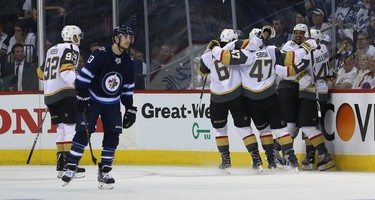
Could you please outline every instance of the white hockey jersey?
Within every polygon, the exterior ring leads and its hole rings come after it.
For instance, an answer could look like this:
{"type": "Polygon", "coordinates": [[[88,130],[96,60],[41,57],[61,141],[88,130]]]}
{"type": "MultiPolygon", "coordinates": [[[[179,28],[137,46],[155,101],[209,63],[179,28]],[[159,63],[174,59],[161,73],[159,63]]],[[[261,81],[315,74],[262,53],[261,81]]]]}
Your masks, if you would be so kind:
{"type": "Polygon", "coordinates": [[[320,94],[319,95],[319,100],[327,101],[329,99],[328,92],[328,86],[326,80],[327,75],[328,77],[329,67],[329,55],[327,47],[323,44],[320,44],[320,48],[313,50],[313,62],[309,62],[308,67],[304,70],[308,73],[301,80],[305,79],[309,79],[312,81],[309,83],[301,84],[300,80],[300,97],[312,99],[316,99],[316,93],[320,94]]]}
{"type": "Polygon", "coordinates": [[[198,69],[201,76],[206,76],[211,73],[210,78],[211,101],[220,103],[232,100],[242,95],[241,79],[240,75],[239,66],[233,65],[225,65],[220,62],[214,58],[211,51],[207,51],[202,55],[201,59],[201,63],[198,69]]]}
{"type": "Polygon", "coordinates": [[[238,50],[224,50],[216,46],[212,51],[214,56],[224,64],[231,64],[240,65],[239,68],[241,75],[242,85],[244,89],[244,95],[249,98],[257,100],[266,98],[277,92],[275,82],[276,74],[283,77],[287,76],[291,74],[290,68],[283,66],[283,58],[280,51],[278,50],[276,46],[266,46],[259,48],[256,51],[252,50],[248,50],[247,48],[238,50]]]}
{"type": "Polygon", "coordinates": [[[45,103],[47,105],[54,103],[62,99],[69,97],[76,97],[76,92],[74,87],[74,83],[76,76],[75,68],[77,67],[79,55],[79,49],[77,45],[70,43],[60,43],[50,48],[47,52],[45,61],[43,65],[38,68],[38,75],[39,79],[43,80],[44,85],[44,89],[45,103]]]}

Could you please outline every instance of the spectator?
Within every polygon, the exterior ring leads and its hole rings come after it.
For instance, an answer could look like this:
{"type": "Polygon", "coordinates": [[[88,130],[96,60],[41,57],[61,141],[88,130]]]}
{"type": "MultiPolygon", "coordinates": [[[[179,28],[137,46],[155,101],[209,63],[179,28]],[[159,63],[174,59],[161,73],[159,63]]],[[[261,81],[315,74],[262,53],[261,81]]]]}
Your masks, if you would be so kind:
{"type": "MultiPolygon", "coordinates": [[[[296,10],[294,17],[294,27],[297,24],[307,24],[306,21],[306,15],[304,13],[300,12],[297,12],[296,10]]],[[[287,41],[289,41],[293,39],[293,32],[288,34],[288,37],[287,41]]]]}
{"type": "Polygon", "coordinates": [[[350,52],[344,52],[340,57],[339,63],[344,66],[337,72],[337,77],[332,80],[328,80],[327,82],[329,89],[351,89],[353,85],[357,72],[357,68],[355,67],[354,66],[354,56],[355,55],[350,52]]]}
{"type": "Polygon", "coordinates": [[[344,25],[348,26],[353,27],[354,24],[356,24],[356,17],[358,10],[359,9],[353,6],[353,1],[351,0],[343,0],[337,7],[335,12],[336,22],[340,25],[344,25]]]}
{"type": "Polygon", "coordinates": [[[54,45],[60,42],[61,41],[60,34],[63,27],[63,19],[67,11],[68,12],[71,4],[71,0],[45,0],[46,16],[46,33],[49,37],[49,38],[54,45]]]}
{"type": "Polygon", "coordinates": [[[280,47],[286,42],[288,38],[288,34],[285,29],[285,23],[279,18],[275,18],[272,23],[274,24],[272,25],[275,30],[276,34],[277,35],[266,43],[271,44],[272,44],[278,47],[280,47]]]}
{"type": "Polygon", "coordinates": [[[28,31],[26,32],[32,32],[36,33],[37,29],[36,16],[36,1],[34,0],[25,0],[25,1],[22,7],[23,11],[23,13],[18,17],[19,21],[21,19],[25,20],[25,23],[28,31]]]}
{"type": "Polygon", "coordinates": [[[314,25],[310,28],[315,29],[321,30],[322,34],[328,35],[328,36],[332,37],[331,30],[331,26],[324,22],[324,13],[321,9],[317,8],[312,13],[312,21],[314,25]]]}
{"type": "Polygon", "coordinates": [[[368,27],[369,23],[369,16],[372,16],[370,15],[375,14],[375,0],[364,0],[364,7],[360,8],[356,16],[356,22],[357,28],[361,29],[359,30],[364,30],[368,27]]]}
{"type": "Polygon", "coordinates": [[[35,33],[27,33],[27,30],[23,20],[19,20],[16,24],[14,28],[15,32],[14,36],[10,38],[8,47],[7,51],[7,55],[11,53],[13,45],[17,43],[24,45],[24,51],[26,59],[28,62],[32,62],[35,50],[36,41],[36,37],[35,33]]]}
{"type": "Polygon", "coordinates": [[[153,79],[163,66],[165,66],[170,59],[171,59],[172,55],[171,49],[169,45],[163,45],[158,48],[157,46],[156,48],[157,50],[153,52],[153,57],[150,68],[150,81],[153,80],[153,79]]]}
{"type": "Polygon", "coordinates": [[[371,45],[375,45],[375,14],[373,14],[372,16],[371,14],[369,25],[367,28],[369,43],[371,45]]]}
{"type": "Polygon", "coordinates": [[[358,58],[358,65],[356,65],[357,69],[357,74],[353,84],[352,89],[360,89],[360,83],[366,73],[367,74],[369,72],[368,67],[370,63],[370,56],[366,54],[360,54],[358,58]]]}
{"type": "Polygon", "coordinates": [[[0,22],[2,22],[4,30],[4,32],[10,35],[13,33],[14,26],[17,20],[17,16],[21,10],[22,8],[22,4],[19,4],[19,1],[13,0],[1,0],[0,3],[0,22]]]}
{"type": "Polygon", "coordinates": [[[0,64],[4,65],[5,64],[6,56],[7,51],[9,43],[9,39],[10,39],[8,35],[5,33],[3,28],[4,28],[2,23],[0,21],[0,64]]]}
{"type": "Polygon", "coordinates": [[[371,61],[369,67],[369,72],[366,74],[365,74],[363,78],[359,84],[359,88],[364,89],[374,89],[375,87],[375,57],[374,55],[371,59],[371,61]]]}
{"type": "Polygon", "coordinates": [[[135,67],[135,89],[138,90],[143,90],[145,89],[146,79],[146,65],[143,61],[142,59],[137,58],[137,50],[133,48],[130,48],[130,56],[134,59],[135,67]]]}
{"type": "Polygon", "coordinates": [[[97,49],[102,46],[101,44],[97,42],[93,42],[92,44],[91,42],[89,49],[92,54],[96,49],[97,49]]]}
{"type": "Polygon", "coordinates": [[[3,74],[8,77],[4,83],[5,90],[10,91],[37,91],[39,88],[38,83],[38,79],[35,72],[37,68],[37,66],[26,61],[24,54],[24,48],[22,44],[17,43],[13,45],[11,52],[14,58],[14,63],[7,63],[4,68],[3,74]]]}
{"type": "Polygon", "coordinates": [[[357,38],[357,52],[355,52],[359,55],[360,54],[367,54],[371,56],[374,56],[375,54],[375,47],[369,43],[368,34],[365,30],[363,30],[359,32],[357,38]]]}

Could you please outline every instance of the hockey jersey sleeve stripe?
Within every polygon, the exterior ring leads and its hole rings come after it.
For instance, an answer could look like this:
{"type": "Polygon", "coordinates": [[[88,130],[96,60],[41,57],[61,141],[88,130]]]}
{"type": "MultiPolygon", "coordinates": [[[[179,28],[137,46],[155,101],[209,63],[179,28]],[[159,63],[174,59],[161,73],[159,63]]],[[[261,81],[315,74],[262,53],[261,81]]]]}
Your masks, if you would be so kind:
{"type": "Polygon", "coordinates": [[[77,80],[85,83],[90,84],[91,83],[91,79],[87,79],[79,75],[77,76],[77,80]]]}
{"type": "Polygon", "coordinates": [[[243,41],[240,48],[242,49],[246,48],[246,47],[249,43],[249,41],[251,40],[247,39],[243,41]]]}
{"type": "Polygon", "coordinates": [[[230,64],[231,58],[231,54],[229,50],[224,50],[226,51],[222,51],[220,57],[220,62],[221,62],[225,65],[226,65],[230,64]]]}
{"type": "Polygon", "coordinates": [[[127,96],[135,94],[134,93],[134,91],[130,91],[126,92],[122,92],[121,96],[122,95],[127,96]]]}
{"type": "Polygon", "coordinates": [[[119,101],[120,97],[121,96],[111,97],[101,97],[95,94],[90,90],[89,89],[90,95],[91,96],[95,99],[103,103],[108,104],[109,104],[119,101]]]}
{"type": "Polygon", "coordinates": [[[86,69],[88,68],[83,67],[81,70],[81,72],[91,78],[95,77],[94,76],[89,70],[86,69]]]}
{"type": "Polygon", "coordinates": [[[123,86],[121,87],[126,88],[134,88],[135,86],[135,84],[133,83],[131,84],[123,84],[123,86]]]}
{"type": "Polygon", "coordinates": [[[284,61],[284,65],[288,67],[290,67],[294,64],[295,60],[295,54],[294,56],[295,52],[293,51],[288,51],[290,52],[286,52],[286,53],[284,61]]]}
{"type": "Polygon", "coordinates": [[[65,63],[67,64],[62,64],[60,68],[60,73],[68,70],[74,70],[74,66],[70,63],[65,63]]]}

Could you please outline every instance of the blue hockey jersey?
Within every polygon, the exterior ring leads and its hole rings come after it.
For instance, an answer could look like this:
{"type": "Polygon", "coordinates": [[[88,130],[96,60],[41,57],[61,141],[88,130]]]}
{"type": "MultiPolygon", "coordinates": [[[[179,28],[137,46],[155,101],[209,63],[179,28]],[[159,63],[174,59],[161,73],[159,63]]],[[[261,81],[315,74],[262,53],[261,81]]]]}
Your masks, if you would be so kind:
{"type": "Polygon", "coordinates": [[[76,81],[76,91],[88,92],[90,96],[90,100],[105,104],[113,104],[117,103],[121,100],[125,107],[132,106],[133,101],[135,74],[135,66],[134,61],[126,51],[119,56],[113,53],[110,45],[101,47],[90,56],[85,65],[78,74],[76,81]]]}

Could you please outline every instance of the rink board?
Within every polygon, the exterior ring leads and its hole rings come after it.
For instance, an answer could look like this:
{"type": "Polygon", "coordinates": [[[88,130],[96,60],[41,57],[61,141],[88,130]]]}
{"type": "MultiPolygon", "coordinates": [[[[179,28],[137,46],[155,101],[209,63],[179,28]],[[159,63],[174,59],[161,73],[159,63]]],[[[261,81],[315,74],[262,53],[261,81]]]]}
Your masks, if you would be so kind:
{"type": "MultiPolygon", "coordinates": [[[[203,96],[202,109],[198,110],[199,91],[192,92],[187,91],[167,93],[159,92],[136,93],[134,97],[134,103],[138,108],[137,121],[134,126],[124,131],[120,138],[120,142],[114,164],[155,165],[188,165],[192,166],[217,165],[220,159],[215,143],[214,136],[209,119],[209,92],[203,96]]],[[[375,97],[373,93],[366,93],[362,91],[337,91],[332,94],[330,105],[330,110],[326,115],[324,135],[326,139],[327,148],[334,154],[338,170],[375,171],[374,112],[375,106],[369,102],[375,102],[375,97]]],[[[45,113],[43,97],[37,94],[9,94],[0,96],[0,147],[1,165],[12,164],[25,164],[32,145],[38,131],[38,125],[45,113]]],[[[55,149],[56,129],[50,123],[50,118],[48,114],[38,140],[31,164],[55,164],[55,149]]],[[[250,166],[250,158],[240,138],[235,131],[230,115],[228,120],[230,147],[234,166],[250,166]]],[[[101,124],[99,122],[96,134],[93,134],[92,140],[95,156],[100,159],[102,132],[101,124]]],[[[304,157],[304,144],[300,134],[295,141],[294,147],[300,159],[304,157]]],[[[81,163],[90,164],[90,157],[87,150],[81,163]]],[[[253,126],[254,134],[259,134],[253,126]]]]}

